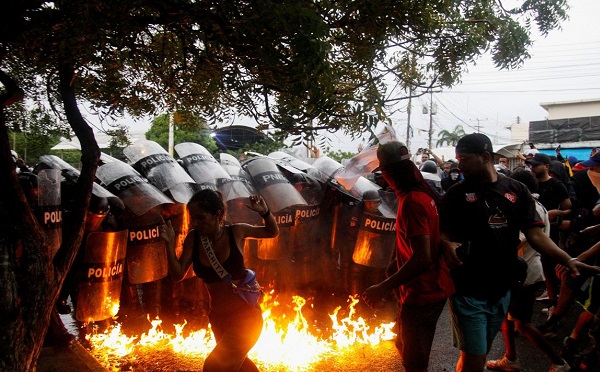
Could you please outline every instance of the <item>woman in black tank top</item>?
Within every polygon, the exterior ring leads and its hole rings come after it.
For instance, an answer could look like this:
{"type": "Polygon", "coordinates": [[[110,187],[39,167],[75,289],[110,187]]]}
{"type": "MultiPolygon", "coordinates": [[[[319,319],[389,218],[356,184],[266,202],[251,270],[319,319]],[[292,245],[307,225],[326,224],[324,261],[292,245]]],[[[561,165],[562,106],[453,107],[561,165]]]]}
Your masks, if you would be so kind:
{"type": "Polygon", "coordinates": [[[187,204],[190,220],[190,231],[186,237],[181,255],[178,260],[175,253],[175,233],[169,220],[161,227],[161,237],[166,241],[170,275],[177,281],[182,280],[190,265],[194,264],[194,273],[203,279],[210,296],[209,309],[209,319],[217,344],[204,362],[204,371],[258,371],[257,367],[247,356],[248,351],[254,346],[260,335],[262,328],[262,315],[260,306],[251,307],[234,291],[231,283],[240,285],[246,273],[241,248],[245,238],[263,239],[277,237],[278,227],[262,196],[250,196],[247,207],[259,213],[265,222],[265,226],[256,226],[240,223],[223,226],[225,215],[225,203],[222,196],[219,192],[207,189],[195,194],[187,204]],[[211,244],[216,258],[232,277],[232,282],[225,282],[216,273],[201,242],[201,237],[207,237],[211,244]]]}

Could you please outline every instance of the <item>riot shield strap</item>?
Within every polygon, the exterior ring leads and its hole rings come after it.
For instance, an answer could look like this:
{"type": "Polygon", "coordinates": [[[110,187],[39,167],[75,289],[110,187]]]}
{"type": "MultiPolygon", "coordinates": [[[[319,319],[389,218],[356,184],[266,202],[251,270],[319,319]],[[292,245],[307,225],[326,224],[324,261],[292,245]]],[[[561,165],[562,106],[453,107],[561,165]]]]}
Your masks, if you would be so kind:
{"type": "Polygon", "coordinates": [[[279,227],[290,227],[295,225],[295,213],[293,209],[285,209],[285,210],[277,212],[272,213],[279,227]]]}
{"type": "Polygon", "coordinates": [[[54,229],[62,227],[62,209],[61,205],[48,205],[44,206],[38,206],[37,211],[38,220],[44,229],[47,230],[54,229]]]}
{"type": "Polygon", "coordinates": [[[132,175],[126,175],[119,178],[107,185],[107,189],[112,192],[118,195],[120,193],[134,186],[145,183],[145,181],[141,176],[130,174],[132,175]]]}
{"type": "Polygon", "coordinates": [[[115,280],[122,279],[125,259],[124,258],[119,260],[111,262],[102,262],[98,263],[92,262],[86,262],[82,264],[82,270],[83,274],[82,282],[92,282],[96,283],[101,282],[107,282],[115,280]]]}
{"type": "Polygon", "coordinates": [[[309,220],[316,219],[319,217],[320,213],[320,209],[321,209],[319,205],[311,205],[309,206],[300,206],[296,207],[295,212],[295,218],[298,220],[309,220]]]}
{"type": "Polygon", "coordinates": [[[182,161],[185,167],[198,163],[202,162],[206,162],[218,164],[218,163],[214,157],[210,155],[200,154],[192,154],[181,158],[182,161]]]}
{"type": "Polygon", "coordinates": [[[369,214],[364,213],[361,217],[361,221],[359,227],[360,229],[379,234],[395,234],[396,230],[396,223],[395,219],[391,219],[386,217],[369,214]]]}
{"type": "Polygon", "coordinates": [[[172,157],[167,154],[158,153],[156,154],[152,154],[137,161],[132,167],[142,174],[147,174],[152,169],[161,164],[176,163],[176,162],[172,157]]]}
{"type": "Polygon", "coordinates": [[[271,185],[283,183],[289,183],[286,177],[282,173],[274,171],[269,171],[258,174],[253,177],[257,188],[265,188],[271,185]]]}
{"type": "Polygon", "coordinates": [[[154,242],[161,240],[160,233],[160,224],[154,224],[150,225],[142,226],[129,227],[128,240],[128,245],[139,245],[154,242]]]}

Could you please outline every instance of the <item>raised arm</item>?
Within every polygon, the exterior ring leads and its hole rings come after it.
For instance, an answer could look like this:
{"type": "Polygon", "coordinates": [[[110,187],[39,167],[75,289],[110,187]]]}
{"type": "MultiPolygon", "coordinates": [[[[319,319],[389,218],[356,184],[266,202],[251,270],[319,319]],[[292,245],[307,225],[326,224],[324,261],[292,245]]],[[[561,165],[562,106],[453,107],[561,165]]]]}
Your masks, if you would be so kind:
{"type": "Polygon", "coordinates": [[[169,271],[173,280],[178,281],[182,280],[190,265],[192,260],[193,237],[193,233],[188,234],[185,239],[182,253],[179,259],[177,258],[175,250],[175,233],[170,220],[166,220],[161,227],[161,237],[166,243],[167,258],[169,267],[169,271]]]}
{"type": "Polygon", "coordinates": [[[600,273],[600,267],[588,265],[580,261],[576,258],[572,258],[568,253],[558,247],[548,236],[544,234],[542,229],[538,227],[529,227],[524,233],[528,242],[535,250],[556,260],[559,264],[563,265],[569,269],[573,275],[579,276],[581,270],[585,270],[600,273]]]}
{"type": "Polygon", "coordinates": [[[264,220],[264,226],[254,226],[247,224],[235,224],[235,228],[240,234],[242,238],[254,238],[258,239],[269,238],[273,238],[277,236],[279,232],[278,226],[274,217],[270,211],[264,199],[259,195],[254,195],[249,197],[249,203],[245,206],[258,213],[264,220]]]}

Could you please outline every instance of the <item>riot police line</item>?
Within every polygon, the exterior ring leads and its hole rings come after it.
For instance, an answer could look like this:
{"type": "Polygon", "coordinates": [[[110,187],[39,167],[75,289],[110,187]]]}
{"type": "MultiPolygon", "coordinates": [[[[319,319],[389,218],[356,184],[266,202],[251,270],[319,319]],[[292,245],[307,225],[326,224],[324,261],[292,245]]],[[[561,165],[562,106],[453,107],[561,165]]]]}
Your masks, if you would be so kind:
{"type": "MultiPolygon", "coordinates": [[[[181,255],[183,241],[189,229],[184,206],[194,193],[203,188],[219,189],[227,203],[226,222],[263,223],[244,206],[249,196],[257,193],[263,196],[279,225],[280,233],[275,239],[247,240],[244,252],[247,267],[253,268],[267,289],[309,296],[318,292],[336,292],[345,295],[360,293],[367,287],[381,280],[394,252],[395,238],[395,196],[382,190],[379,186],[362,176],[349,191],[335,181],[335,175],[344,166],[325,155],[309,163],[282,152],[252,158],[242,162],[228,154],[221,154],[218,161],[200,144],[184,143],[174,146],[179,160],[174,159],[155,141],[141,141],[124,149],[127,163],[102,153],[87,215],[84,240],[58,300],[62,308],[73,307],[75,318],[83,323],[95,322],[131,313],[158,315],[164,312],[176,314],[206,306],[206,298],[201,281],[190,271],[183,282],[174,282],[169,279],[165,244],[158,232],[163,219],[171,219],[178,238],[176,252],[181,255]],[[377,196],[376,200],[362,201],[366,193],[377,196]]],[[[62,223],[67,223],[70,210],[69,191],[76,183],[79,172],[54,154],[41,157],[32,174],[20,174],[20,179],[30,190],[30,202],[38,212],[38,217],[51,242],[54,255],[62,243],[62,223]]]]}

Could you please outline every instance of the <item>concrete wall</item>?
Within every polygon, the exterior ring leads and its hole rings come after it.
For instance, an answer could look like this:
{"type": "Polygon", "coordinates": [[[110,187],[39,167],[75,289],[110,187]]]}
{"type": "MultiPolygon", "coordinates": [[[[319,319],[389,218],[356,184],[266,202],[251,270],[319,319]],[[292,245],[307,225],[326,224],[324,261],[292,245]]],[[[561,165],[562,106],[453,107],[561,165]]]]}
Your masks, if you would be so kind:
{"type": "Polygon", "coordinates": [[[539,105],[549,112],[547,118],[549,120],[585,117],[600,116],[600,99],[595,100],[584,100],[574,101],[554,102],[542,103],[539,105]]]}

